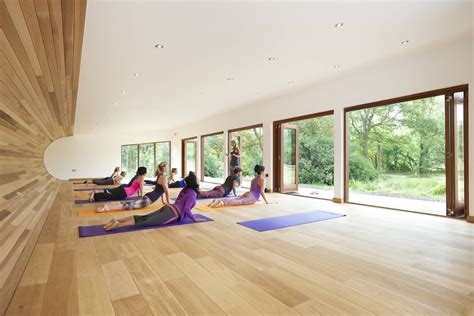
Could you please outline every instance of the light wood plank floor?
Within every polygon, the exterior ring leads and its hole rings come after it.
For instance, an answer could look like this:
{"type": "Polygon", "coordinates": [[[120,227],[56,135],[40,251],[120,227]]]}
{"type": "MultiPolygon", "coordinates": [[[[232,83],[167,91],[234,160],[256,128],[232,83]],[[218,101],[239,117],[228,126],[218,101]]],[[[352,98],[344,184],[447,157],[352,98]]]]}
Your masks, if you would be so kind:
{"type": "Polygon", "coordinates": [[[8,310],[8,315],[136,315],[279,314],[286,315],[391,314],[474,314],[474,225],[458,220],[351,205],[339,205],[324,201],[270,193],[269,198],[278,204],[199,212],[213,218],[214,222],[90,238],[77,238],[77,225],[104,223],[111,216],[76,217],[78,206],[73,205],[72,184],[64,182],[71,190],[71,196],[59,195],[45,225],[22,279],[8,310]],[[312,210],[323,210],[345,213],[347,217],[262,233],[237,225],[238,221],[281,215],[312,210]]]}

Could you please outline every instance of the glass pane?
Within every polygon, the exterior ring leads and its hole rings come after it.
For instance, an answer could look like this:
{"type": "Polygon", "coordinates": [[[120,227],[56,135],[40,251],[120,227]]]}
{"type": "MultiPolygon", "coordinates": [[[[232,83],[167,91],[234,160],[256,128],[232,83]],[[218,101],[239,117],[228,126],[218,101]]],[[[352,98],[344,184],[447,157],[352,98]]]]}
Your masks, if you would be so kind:
{"type": "Polygon", "coordinates": [[[156,163],[157,165],[162,162],[166,162],[168,164],[169,170],[171,170],[170,161],[170,142],[161,142],[155,144],[156,158],[156,163]]]}
{"type": "Polygon", "coordinates": [[[298,137],[299,149],[298,156],[298,194],[327,199],[332,199],[334,195],[334,149],[333,126],[333,115],[318,117],[291,122],[298,127],[298,137]]]}
{"type": "Polygon", "coordinates": [[[223,181],[225,173],[224,170],[225,159],[224,148],[224,137],[223,133],[218,135],[208,136],[203,138],[203,147],[204,169],[204,181],[213,182],[217,182],[219,183],[223,181]]]}
{"type": "Polygon", "coordinates": [[[283,166],[284,184],[296,184],[296,130],[292,128],[283,128],[283,166]]]}
{"type": "Polygon", "coordinates": [[[455,117],[455,122],[454,126],[455,130],[455,140],[454,138],[455,146],[455,172],[454,170],[455,178],[456,202],[464,202],[465,197],[464,186],[464,92],[454,93],[455,117]]]}
{"type": "Polygon", "coordinates": [[[444,95],[427,98],[389,105],[363,109],[347,113],[347,120],[349,135],[349,201],[364,204],[389,207],[445,215],[446,211],[445,139],[445,106],[444,95]]]}
{"type": "Polygon", "coordinates": [[[139,147],[139,166],[143,166],[147,168],[147,173],[146,178],[150,179],[154,178],[155,167],[154,154],[154,143],[150,143],[148,144],[140,144],[139,147]]]}
{"type": "Polygon", "coordinates": [[[122,170],[126,172],[127,173],[126,178],[128,179],[132,178],[135,174],[138,167],[138,146],[136,145],[125,145],[121,147],[121,162],[122,170]]]}
{"type": "Polygon", "coordinates": [[[255,175],[254,172],[254,168],[256,164],[263,165],[263,128],[259,127],[230,133],[230,140],[236,140],[239,146],[240,141],[241,151],[241,165],[243,172],[243,177],[241,186],[245,187],[249,187],[251,179],[253,179],[255,175]]]}
{"type": "Polygon", "coordinates": [[[196,141],[186,141],[186,174],[190,172],[191,171],[196,172],[196,141]]]}

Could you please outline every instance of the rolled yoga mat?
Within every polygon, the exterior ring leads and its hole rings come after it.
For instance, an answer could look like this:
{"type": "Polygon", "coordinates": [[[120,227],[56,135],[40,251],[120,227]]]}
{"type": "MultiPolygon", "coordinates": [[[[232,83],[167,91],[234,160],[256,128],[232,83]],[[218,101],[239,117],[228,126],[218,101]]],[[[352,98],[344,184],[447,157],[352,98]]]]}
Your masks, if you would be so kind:
{"type": "MultiPolygon", "coordinates": [[[[110,231],[103,230],[103,225],[83,226],[78,226],[79,233],[79,237],[89,237],[106,235],[119,233],[130,232],[134,231],[152,229],[156,229],[173,226],[177,226],[198,223],[202,222],[193,222],[189,217],[185,217],[182,221],[178,222],[173,222],[169,224],[163,225],[152,226],[142,227],[138,227],[134,226],[126,227],[110,231]]],[[[213,221],[212,219],[200,214],[195,214],[195,217],[202,219],[206,222],[213,221]]]]}
{"type": "Polygon", "coordinates": [[[88,200],[75,200],[75,204],[80,204],[97,203],[103,203],[117,201],[132,201],[137,200],[141,197],[137,196],[131,196],[124,199],[116,200],[104,200],[92,201],[92,202],[88,200]]]}
{"type": "Polygon", "coordinates": [[[255,230],[260,232],[272,230],[305,224],[314,222],[327,220],[347,216],[344,214],[340,214],[323,211],[313,211],[311,212],[300,213],[281,216],[248,221],[242,222],[237,223],[241,225],[255,230]]]}

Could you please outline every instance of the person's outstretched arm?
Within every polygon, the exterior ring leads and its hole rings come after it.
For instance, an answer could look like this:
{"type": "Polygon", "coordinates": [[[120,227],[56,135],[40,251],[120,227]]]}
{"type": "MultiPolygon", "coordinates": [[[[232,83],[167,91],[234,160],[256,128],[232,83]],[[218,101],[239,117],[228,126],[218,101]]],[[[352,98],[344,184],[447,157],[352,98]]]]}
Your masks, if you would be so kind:
{"type": "MultiPolygon", "coordinates": [[[[162,185],[164,192],[165,197],[166,195],[166,204],[170,204],[169,198],[169,194],[168,185],[166,177],[162,177],[161,179],[162,185]]],[[[163,204],[165,204],[164,200],[161,201],[163,201],[163,204]]],[[[162,199],[163,199],[163,195],[162,194],[162,199]]]]}
{"type": "Polygon", "coordinates": [[[264,179],[260,179],[257,181],[259,181],[260,193],[266,204],[270,204],[267,199],[265,193],[265,183],[264,179]]]}

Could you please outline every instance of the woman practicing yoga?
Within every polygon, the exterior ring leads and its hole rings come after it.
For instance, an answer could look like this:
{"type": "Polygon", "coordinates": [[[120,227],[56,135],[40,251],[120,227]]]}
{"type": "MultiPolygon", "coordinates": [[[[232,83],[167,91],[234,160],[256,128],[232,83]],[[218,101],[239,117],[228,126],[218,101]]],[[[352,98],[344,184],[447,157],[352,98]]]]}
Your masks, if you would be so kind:
{"type": "MultiPolygon", "coordinates": [[[[100,179],[94,179],[90,181],[92,183],[98,185],[107,185],[120,184],[120,183],[122,179],[117,183],[115,179],[116,178],[119,176],[121,176],[121,168],[116,166],[111,176],[100,179]]],[[[90,180],[86,180],[82,183],[86,185],[89,181],[90,180]]]]}
{"type": "Polygon", "coordinates": [[[96,212],[104,212],[118,210],[130,210],[141,209],[147,207],[156,201],[161,197],[163,204],[168,204],[169,204],[169,195],[166,177],[167,167],[167,162],[161,162],[158,166],[155,174],[156,178],[154,190],[146,194],[137,201],[128,201],[122,202],[118,205],[109,206],[105,203],[103,206],[96,209],[96,212]],[[166,203],[162,195],[165,194],[166,198],[166,203]]]}
{"type": "Polygon", "coordinates": [[[177,168],[173,168],[172,167],[171,172],[168,178],[168,187],[171,188],[181,188],[185,186],[185,181],[183,180],[175,180],[175,176],[176,176],[178,172],[177,168]]]}
{"type": "Polygon", "coordinates": [[[223,206],[248,205],[253,204],[257,202],[261,195],[266,204],[270,204],[267,199],[265,193],[265,188],[264,173],[265,167],[260,165],[256,165],[254,169],[256,176],[251,182],[250,191],[243,194],[235,198],[219,200],[216,199],[211,202],[208,206],[215,208],[223,206]]]}
{"type": "Polygon", "coordinates": [[[137,226],[141,227],[150,226],[154,226],[171,223],[171,222],[180,221],[187,216],[195,222],[204,221],[201,219],[197,218],[193,215],[192,210],[196,203],[196,198],[199,191],[199,185],[194,173],[192,172],[185,178],[186,186],[181,191],[176,199],[175,203],[166,205],[154,212],[144,215],[139,215],[127,217],[120,219],[113,219],[102,227],[106,230],[111,230],[129,226],[137,226]]]}
{"type": "Polygon", "coordinates": [[[230,164],[229,162],[230,173],[233,174],[233,169],[240,166],[240,151],[237,145],[236,139],[231,141],[231,146],[232,150],[230,154],[230,164]]]}
{"type": "Polygon", "coordinates": [[[228,194],[232,191],[236,197],[236,193],[235,189],[240,185],[240,178],[242,174],[242,169],[238,167],[234,167],[232,175],[228,176],[223,184],[215,187],[209,191],[200,191],[198,199],[215,198],[219,198],[228,196],[228,194]]]}
{"type": "Polygon", "coordinates": [[[111,189],[107,189],[100,193],[92,193],[89,200],[91,202],[102,200],[121,200],[127,197],[131,196],[137,192],[139,192],[140,197],[142,195],[143,191],[144,178],[147,172],[146,167],[139,167],[137,171],[137,177],[131,185],[131,186],[125,188],[121,186],[111,189]]]}

